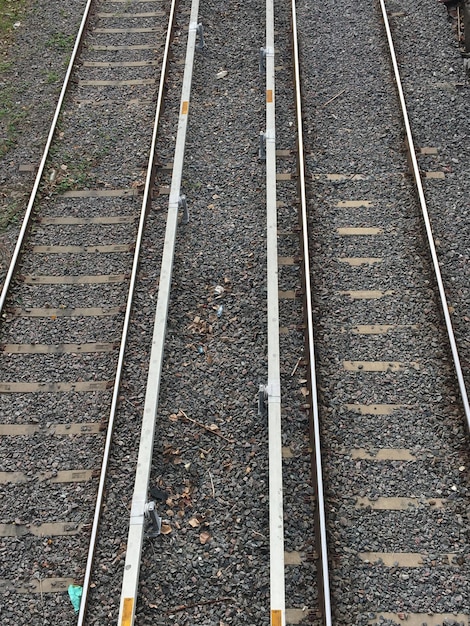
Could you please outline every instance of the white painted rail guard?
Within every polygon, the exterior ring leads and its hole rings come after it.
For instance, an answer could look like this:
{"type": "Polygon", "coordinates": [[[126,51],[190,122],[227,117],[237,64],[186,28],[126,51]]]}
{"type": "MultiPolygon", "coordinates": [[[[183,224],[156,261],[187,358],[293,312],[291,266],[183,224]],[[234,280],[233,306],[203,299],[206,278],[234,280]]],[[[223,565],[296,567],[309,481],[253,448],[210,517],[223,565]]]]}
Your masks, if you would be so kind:
{"type": "Polygon", "coordinates": [[[180,111],[175,151],[167,221],[153,334],[152,344],[140,442],[130,520],[126,558],[123,577],[118,626],[130,626],[134,624],[145,521],[145,509],[152,459],[156,416],[157,412],[170,293],[178,217],[179,202],[192,76],[196,40],[199,0],[193,0],[191,12],[180,111]]]}
{"type": "Polygon", "coordinates": [[[267,320],[268,342],[268,383],[267,387],[268,401],[269,457],[270,576],[270,598],[271,626],[285,626],[285,584],[282,463],[280,368],[279,328],[278,273],[276,182],[275,99],[274,19],[274,0],[266,0],[266,48],[265,53],[266,71],[266,187],[267,239],[267,320]]]}

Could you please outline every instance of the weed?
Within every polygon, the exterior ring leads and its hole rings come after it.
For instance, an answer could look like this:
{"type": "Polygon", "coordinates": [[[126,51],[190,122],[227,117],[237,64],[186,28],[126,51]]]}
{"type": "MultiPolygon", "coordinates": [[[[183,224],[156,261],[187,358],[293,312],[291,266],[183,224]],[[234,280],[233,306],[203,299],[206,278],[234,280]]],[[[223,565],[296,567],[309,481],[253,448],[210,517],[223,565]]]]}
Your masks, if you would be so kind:
{"type": "Polygon", "coordinates": [[[52,71],[48,73],[46,77],[46,81],[48,84],[52,84],[57,82],[58,80],[58,76],[57,72],[52,71]]]}
{"type": "Polygon", "coordinates": [[[46,42],[46,47],[58,50],[65,51],[72,49],[74,44],[75,38],[71,35],[67,35],[63,33],[54,33],[46,42]]]}
{"type": "Polygon", "coordinates": [[[14,198],[6,198],[0,205],[0,232],[5,230],[11,225],[18,222],[19,218],[19,212],[22,206],[22,202],[18,199],[14,198]]]}
{"type": "Polygon", "coordinates": [[[2,40],[9,37],[13,29],[14,24],[19,21],[23,14],[23,11],[27,4],[27,0],[0,0],[0,35],[2,40]]]}

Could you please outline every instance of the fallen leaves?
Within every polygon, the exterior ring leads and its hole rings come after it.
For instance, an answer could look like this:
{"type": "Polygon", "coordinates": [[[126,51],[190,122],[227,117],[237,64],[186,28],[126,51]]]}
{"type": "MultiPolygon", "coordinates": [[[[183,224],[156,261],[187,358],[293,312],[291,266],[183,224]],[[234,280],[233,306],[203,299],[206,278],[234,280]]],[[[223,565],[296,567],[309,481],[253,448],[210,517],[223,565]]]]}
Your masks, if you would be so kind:
{"type": "Polygon", "coordinates": [[[206,531],[204,531],[200,533],[199,538],[201,545],[204,545],[211,540],[212,537],[210,533],[206,531]]]}

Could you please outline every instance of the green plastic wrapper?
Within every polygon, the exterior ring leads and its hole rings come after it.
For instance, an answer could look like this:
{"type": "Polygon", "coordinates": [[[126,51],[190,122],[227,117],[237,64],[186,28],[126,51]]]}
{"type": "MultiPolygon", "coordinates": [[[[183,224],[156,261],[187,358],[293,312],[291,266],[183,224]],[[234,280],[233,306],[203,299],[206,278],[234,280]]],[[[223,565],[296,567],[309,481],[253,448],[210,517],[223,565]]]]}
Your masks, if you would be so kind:
{"type": "Polygon", "coordinates": [[[75,585],[70,585],[68,588],[68,594],[75,611],[75,613],[79,613],[80,605],[83,589],[81,586],[75,585]]]}

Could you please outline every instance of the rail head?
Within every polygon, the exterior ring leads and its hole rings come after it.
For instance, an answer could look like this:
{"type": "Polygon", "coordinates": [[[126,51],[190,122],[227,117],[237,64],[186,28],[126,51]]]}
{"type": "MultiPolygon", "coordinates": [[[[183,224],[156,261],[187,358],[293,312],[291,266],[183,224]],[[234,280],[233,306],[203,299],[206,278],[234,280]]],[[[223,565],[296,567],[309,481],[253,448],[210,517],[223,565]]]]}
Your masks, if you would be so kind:
{"type": "Polygon", "coordinates": [[[310,259],[308,235],[309,234],[305,168],[305,157],[303,145],[303,120],[299,47],[297,33],[297,17],[296,0],[291,0],[292,32],[292,40],[294,63],[295,99],[297,129],[298,171],[298,183],[300,202],[300,213],[303,265],[302,271],[304,283],[304,304],[307,334],[306,339],[309,367],[309,386],[311,394],[311,410],[313,445],[313,473],[317,498],[316,507],[316,541],[320,562],[318,568],[319,597],[322,623],[326,626],[332,626],[332,616],[328,554],[328,540],[326,522],[326,512],[323,483],[323,476],[319,406],[317,390],[315,344],[312,305],[312,286],[310,278],[310,259]]]}
{"type": "Polygon", "coordinates": [[[49,132],[30,196],[22,224],[0,296],[0,315],[3,311],[7,296],[20,254],[29,225],[36,197],[43,174],[46,162],[55,132],[67,90],[70,83],[71,77],[82,42],[87,22],[91,13],[91,6],[95,0],[87,0],[87,1],[67,69],[49,132]]]}
{"type": "Polygon", "coordinates": [[[470,405],[452,322],[436,249],[430,218],[417,159],[416,152],[401,79],[386,7],[385,0],[379,0],[390,53],[391,60],[405,128],[407,149],[421,209],[429,249],[439,294],[439,298],[446,328],[454,366],[468,430],[470,433],[470,405]]]}
{"type": "Polygon", "coordinates": [[[166,79],[170,57],[170,48],[174,31],[174,23],[179,0],[172,0],[169,11],[168,24],[162,61],[162,65],[154,119],[152,137],[147,166],[146,183],[144,189],[134,254],[120,346],[109,417],[102,465],[89,546],[83,584],[83,593],[78,616],[77,626],[82,626],[85,622],[89,589],[94,561],[94,557],[105,487],[107,467],[110,455],[114,426],[118,403],[119,387],[124,366],[124,359],[131,316],[134,292],[136,284],[140,253],[144,231],[147,208],[153,183],[155,167],[155,151],[159,127],[159,123],[163,107],[166,79]]]}

